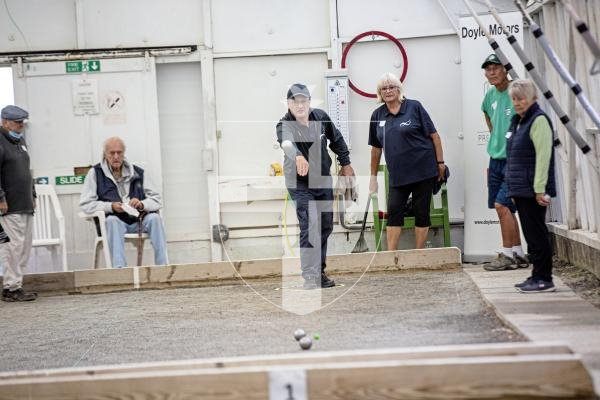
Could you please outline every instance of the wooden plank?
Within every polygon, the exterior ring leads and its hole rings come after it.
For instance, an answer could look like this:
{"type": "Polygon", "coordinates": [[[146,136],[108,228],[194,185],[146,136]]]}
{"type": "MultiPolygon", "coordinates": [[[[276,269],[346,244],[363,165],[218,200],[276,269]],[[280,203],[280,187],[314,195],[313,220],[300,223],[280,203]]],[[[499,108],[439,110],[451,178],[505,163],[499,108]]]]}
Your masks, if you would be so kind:
{"type": "MultiPolygon", "coordinates": [[[[198,285],[230,283],[236,281],[241,284],[239,276],[245,279],[258,279],[281,276],[283,265],[299,265],[299,259],[265,259],[223,262],[144,267],[138,267],[139,281],[139,288],[181,287],[198,285]]],[[[422,250],[406,250],[394,252],[380,252],[356,254],[332,255],[327,258],[328,271],[332,273],[362,273],[366,271],[398,271],[419,269],[430,270],[461,268],[461,254],[459,248],[435,248],[422,250]]],[[[138,289],[134,284],[135,268],[82,270],[70,272],[27,275],[26,279],[40,292],[79,293],[95,293],[138,289]]],[[[300,267],[294,268],[292,275],[300,275],[300,267]]]]}
{"type": "Polygon", "coordinates": [[[94,293],[121,290],[126,290],[133,289],[134,285],[133,268],[114,268],[110,269],[104,269],[82,270],[74,271],[75,281],[75,288],[78,293],[94,293]]]}
{"type": "Polygon", "coordinates": [[[23,280],[24,287],[29,291],[40,292],[53,292],[56,294],[76,293],[75,278],[74,272],[51,272],[47,273],[25,274],[23,280]]]}
{"type": "Polygon", "coordinates": [[[275,366],[256,366],[233,368],[217,368],[177,371],[159,371],[71,377],[43,377],[0,382],[0,399],[83,399],[171,399],[175,398],[246,399],[266,399],[269,391],[268,376],[270,371],[284,371],[288,369],[306,371],[309,394],[308,399],[435,399],[525,398],[529,397],[546,398],[593,398],[594,392],[591,378],[577,355],[538,355],[450,358],[419,360],[399,360],[319,364],[298,364],[291,367],[275,366]]]}
{"type": "Polygon", "coordinates": [[[213,263],[173,265],[146,267],[139,267],[140,287],[144,288],[171,287],[180,284],[205,281],[226,280],[230,280],[237,279],[237,275],[230,262],[217,262],[213,263]]]}
{"type": "Polygon", "coordinates": [[[234,357],[193,360],[185,360],[84,367],[51,369],[31,371],[14,371],[0,373],[0,381],[11,379],[27,379],[35,377],[48,377],[90,375],[96,376],[114,373],[202,369],[213,368],[230,368],[234,367],[313,364],[355,362],[444,358],[496,356],[504,356],[556,354],[572,354],[571,350],[566,344],[557,342],[518,342],[516,343],[498,343],[463,345],[429,346],[371,349],[343,351],[295,353],[289,354],[256,356],[234,357]]]}
{"type": "Polygon", "coordinates": [[[467,359],[449,359],[418,361],[392,361],[359,365],[350,365],[326,368],[321,367],[313,368],[307,371],[310,400],[363,399],[381,398],[386,399],[477,399],[486,398],[501,399],[534,397],[539,398],[583,398],[590,399],[594,397],[593,382],[578,356],[567,355],[537,356],[487,357],[467,359]]]}
{"type": "Polygon", "coordinates": [[[437,270],[444,269],[461,268],[462,264],[460,249],[453,247],[448,248],[437,248],[418,250],[388,251],[382,252],[371,252],[356,254],[336,255],[327,257],[328,272],[337,273],[355,273],[362,272],[368,267],[368,271],[390,271],[413,270],[423,269],[428,270],[437,270]]]}
{"type": "Polygon", "coordinates": [[[15,385],[0,386],[0,400],[30,400],[34,399],[55,400],[80,400],[84,399],[105,400],[116,400],[120,399],[135,400],[149,399],[156,400],[183,399],[225,399],[229,400],[244,399],[266,399],[268,394],[268,373],[264,371],[253,371],[225,372],[221,370],[212,370],[201,373],[160,373],[137,376],[131,375],[100,377],[83,377],[77,380],[70,380],[50,381],[46,378],[42,378],[37,382],[25,382],[15,385]]]}

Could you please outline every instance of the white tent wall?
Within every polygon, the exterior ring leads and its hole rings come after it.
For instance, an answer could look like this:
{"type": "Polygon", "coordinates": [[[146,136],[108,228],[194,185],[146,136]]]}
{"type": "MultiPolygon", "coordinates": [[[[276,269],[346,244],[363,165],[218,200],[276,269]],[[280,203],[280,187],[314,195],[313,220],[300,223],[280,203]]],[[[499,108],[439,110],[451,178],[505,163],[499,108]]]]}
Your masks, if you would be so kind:
{"type": "Polygon", "coordinates": [[[187,62],[185,63],[162,63],[157,65],[157,81],[159,120],[163,174],[163,198],[165,207],[162,215],[167,229],[167,238],[169,245],[169,261],[173,263],[183,263],[198,259],[210,260],[210,234],[207,172],[204,168],[202,154],[207,149],[205,134],[203,127],[204,115],[202,94],[203,92],[201,66],[199,62],[187,62]]]}
{"type": "Polygon", "coordinates": [[[213,41],[213,50],[216,54],[225,53],[266,51],[273,53],[280,51],[301,52],[301,49],[328,48],[330,46],[328,1],[322,0],[307,0],[299,2],[289,1],[263,0],[257,1],[229,0],[221,1],[211,1],[211,17],[213,41]]]}
{"type": "MultiPolygon", "coordinates": [[[[339,69],[342,50],[352,38],[365,30],[380,29],[400,39],[408,54],[409,70],[405,83],[408,95],[421,101],[426,105],[444,138],[444,145],[456,184],[462,183],[460,121],[453,116],[460,115],[460,102],[439,102],[440,98],[452,98],[460,95],[458,44],[452,25],[437,2],[406,1],[399,12],[394,1],[378,1],[375,8],[398,11],[393,15],[388,13],[365,15],[360,2],[346,1],[324,3],[326,2],[304,2],[301,11],[292,6],[285,13],[279,12],[275,21],[272,12],[257,14],[252,3],[234,2],[237,11],[248,16],[255,24],[242,24],[232,16],[225,32],[213,25],[217,122],[219,142],[219,174],[222,223],[233,229],[225,250],[231,258],[246,258],[251,256],[278,257],[285,253],[280,238],[285,192],[275,192],[270,200],[258,201],[247,198],[247,184],[260,185],[273,180],[266,176],[270,163],[282,161],[281,151],[276,146],[274,124],[286,112],[285,91],[292,82],[304,82],[311,87],[314,107],[325,107],[324,74],[329,65],[339,69]],[[418,9],[423,13],[420,19],[411,19],[409,10],[418,9]],[[290,26],[311,26],[312,29],[289,30],[290,26]],[[244,48],[239,45],[245,43],[248,36],[256,40],[244,48]],[[324,39],[337,44],[337,48],[328,49],[324,39]],[[333,30],[329,24],[329,20],[340,23],[333,30]],[[423,19],[428,13],[432,18],[426,25],[423,19]],[[323,25],[311,25],[316,21],[323,20],[323,25]],[[279,39],[280,35],[290,35],[284,40],[279,39]],[[227,35],[229,41],[219,37],[227,35]]],[[[390,42],[376,36],[357,43],[349,54],[347,64],[353,82],[366,91],[373,92],[377,79],[385,72],[402,73],[400,51],[390,42]]],[[[351,92],[349,101],[351,126],[351,160],[358,175],[362,175],[360,203],[351,209],[359,215],[363,211],[367,196],[370,152],[367,144],[369,115],[377,106],[375,101],[351,92]]],[[[462,221],[462,188],[450,191],[451,217],[462,221]]],[[[346,252],[354,243],[333,238],[332,252],[346,252]]],[[[230,10],[231,4],[212,3],[213,24],[218,24],[221,6],[230,10]]],[[[295,224],[293,206],[288,204],[287,223],[295,224]]]]}
{"type": "Polygon", "coordinates": [[[76,0],[76,10],[83,18],[79,20],[86,48],[108,48],[154,46],[175,46],[185,44],[204,44],[202,1],[179,0],[159,1],[133,0],[105,0],[101,1],[89,0],[76,0]]]}
{"type": "MultiPolygon", "coordinates": [[[[261,177],[267,179],[270,163],[281,162],[281,151],[275,148],[274,124],[285,111],[284,95],[289,84],[300,80],[311,85],[316,106],[325,108],[324,73],[329,68],[339,68],[342,47],[356,35],[366,30],[381,30],[401,39],[409,58],[409,71],[405,82],[408,95],[421,101],[426,105],[443,137],[447,161],[452,167],[451,218],[462,220],[462,170],[459,140],[460,124],[453,116],[460,115],[459,102],[438,100],[460,96],[458,42],[451,22],[437,1],[405,0],[400,8],[395,0],[380,0],[370,3],[370,8],[381,12],[366,14],[360,1],[310,0],[301,3],[275,0],[248,2],[239,0],[211,1],[176,0],[171,2],[134,0],[125,2],[7,0],[8,13],[0,15],[0,53],[79,49],[97,49],[197,45],[199,50],[191,55],[178,57],[156,57],[155,85],[153,91],[130,96],[128,105],[148,101],[156,103],[157,155],[147,159],[136,153],[153,145],[144,134],[130,138],[128,152],[131,159],[153,170],[163,191],[165,204],[164,215],[172,262],[189,262],[221,259],[222,255],[210,242],[211,225],[217,221],[236,229],[226,248],[236,259],[256,256],[252,251],[257,248],[273,249],[274,255],[281,251],[281,228],[271,235],[272,227],[281,224],[282,200],[258,201],[247,204],[228,200],[219,187],[235,178],[261,177]],[[277,210],[274,214],[254,212],[263,209],[277,210]],[[216,132],[204,132],[214,126],[216,132]]],[[[64,174],[74,166],[98,162],[100,140],[110,134],[128,135],[109,127],[92,124],[92,132],[87,134],[85,118],[101,120],[103,116],[73,117],[70,96],[66,91],[48,108],[53,85],[65,85],[80,75],[59,79],[47,78],[46,91],[31,91],[27,76],[21,78],[19,66],[14,65],[16,100],[31,110],[32,120],[28,139],[34,149],[51,140],[69,136],[69,153],[60,148],[44,156],[44,165],[34,158],[34,170],[38,176],[64,174]],[[90,134],[96,138],[93,146],[86,145],[90,134]],[[56,120],[58,116],[69,122],[60,127],[56,120]],[[61,159],[52,162],[58,153],[61,159]]],[[[399,72],[399,54],[396,48],[380,38],[367,38],[353,48],[348,60],[352,78],[371,92],[378,77],[385,71],[399,72]]],[[[68,217],[70,268],[89,267],[93,230],[76,217],[79,185],[59,189],[61,203],[68,217]]],[[[351,92],[350,113],[353,146],[351,156],[358,175],[368,175],[367,121],[376,103],[351,92]]],[[[98,77],[100,95],[105,91],[103,71],[98,77]]],[[[366,199],[367,184],[362,183],[361,200],[366,199]]],[[[33,263],[41,267],[45,260],[39,255],[33,263]]],[[[337,243],[346,241],[332,239],[334,250],[341,250],[337,243]]],[[[290,207],[288,218],[294,223],[294,212],[290,207]]],[[[151,260],[151,252],[148,248],[145,260],[151,260]]]]}
{"type": "Polygon", "coordinates": [[[170,46],[186,44],[204,44],[203,22],[203,2],[194,0],[172,0],[167,3],[161,1],[129,0],[125,1],[113,0],[100,1],[90,0],[7,0],[0,14],[0,48],[2,53],[10,52],[40,51],[70,49],[118,48],[152,46],[170,46]]]}
{"type": "Polygon", "coordinates": [[[350,39],[365,31],[377,30],[390,33],[399,38],[408,38],[412,37],[446,35],[455,33],[451,22],[437,1],[407,0],[398,1],[388,0],[380,0],[369,2],[369,12],[365,12],[365,2],[360,0],[342,0],[337,2],[338,30],[341,40],[350,39]]]}
{"type": "Polygon", "coordinates": [[[42,0],[12,1],[8,0],[5,8],[3,3],[0,15],[0,48],[2,52],[19,52],[56,49],[74,49],[78,47],[76,2],[59,0],[42,0]]]}
{"type": "MultiPolygon", "coordinates": [[[[298,3],[290,0],[266,0],[249,2],[240,0],[174,0],[167,3],[157,0],[104,1],[6,0],[10,13],[0,13],[0,53],[77,49],[147,47],[197,45],[199,50],[187,56],[155,57],[154,92],[145,92],[154,99],[142,100],[142,95],[133,100],[155,102],[158,134],[152,143],[144,139],[128,146],[130,155],[136,163],[134,147],[159,147],[153,161],[162,165],[155,170],[164,193],[166,226],[172,261],[189,262],[221,259],[220,246],[210,242],[212,225],[219,222],[237,229],[225,247],[236,258],[254,257],[257,248],[273,249],[260,253],[267,257],[281,252],[281,216],[259,217],[252,211],[264,209],[283,210],[283,200],[275,199],[253,202],[242,209],[223,192],[223,181],[247,176],[268,179],[270,163],[281,162],[280,150],[274,148],[274,125],[285,111],[284,98],[288,85],[302,80],[312,87],[317,106],[325,108],[324,75],[328,68],[339,68],[343,49],[352,38],[365,31],[380,30],[399,38],[407,53],[409,62],[405,85],[407,95],[422,102],[430,113],[443,139],[446,160],[453,171],[449,190],[451,219],[461,221],[463,217],[463,175],[460,110],[461,85],[459,41],[455,29],[458,16],[466,14],[461,0],[375,0],[368,3],[368,13],[362,0],[309,0],[298,3]],[[189,214],[183,211],[186,206],[194,208],[189,214]]],[[[377,78],[386,71],[400,72],[402,65],[397,49],[389,41],[367,37],[353,47],[347,59],[351,79],[364,90],[372,92],[377,78]]],[[[367,121],[377,104],[351,91],[349,100],[351,125],[352,161],[358,175],[368,175],[367,121]]],[[[47,114],[46,123],[56,123],[51,115],[44,112],[44,102],[54,101],[45,94],[29,92],[15,68],[15,99],[31,109],[33,122],[29,140],[34,147],[41,144],[36,137],[36,118],[47,114]]],[[[88,267],[91,247],[91,228],[73,219],[69,258],[71,268],[88,267]]],[[[76,213],[77,186],[72,186],[70,196],[60,195],[66,215],[76,213]]],[[[332,252],[346,251],[345,234],[332,239],[332,252]]],[[[514,10],[511,0],[493,1],[501,11],[514,10]]],[[[69,114],[71,98],[58,99],[66,108],[63,112],[69,114]]],[[[99,155],[94,153],[77,162],[96,162],[99,155]]],[[[86,151],[75,141],[70,144],[73,153],[86,151]]],[[[366,199],[367,183],[361,182],[361,202],[366,199]]],[[[452,237],[458,245],[462,245],[462,237],[452,237]]],[[[480,4],[475,4],[478,11],[485,10],[480,4]]],[[[109,132],[96,132],[99,138],[109,132]]],[[[152,260],[148,250],[145,260],[152,260]]]]}

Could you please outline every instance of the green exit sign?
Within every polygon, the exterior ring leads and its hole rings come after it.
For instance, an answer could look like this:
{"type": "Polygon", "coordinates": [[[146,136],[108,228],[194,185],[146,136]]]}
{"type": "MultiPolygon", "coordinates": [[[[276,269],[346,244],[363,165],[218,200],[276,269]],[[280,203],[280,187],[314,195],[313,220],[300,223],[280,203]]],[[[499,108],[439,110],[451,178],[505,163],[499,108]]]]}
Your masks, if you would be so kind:
{"type": "Polygon", "coordinates": [[[85,175],[78,175],[74,176],[56,176],[55,181],[56,186],[60,185],[67,185],[82,184],[84,183],[85,175]]]}
{"type": "Polygon", "coordinates": [[[93,72],[100,72],[101,68],[100,60],[86,60],[84,61],[69,61],[65,62],[66,73],[72,73],[93,72]]]}

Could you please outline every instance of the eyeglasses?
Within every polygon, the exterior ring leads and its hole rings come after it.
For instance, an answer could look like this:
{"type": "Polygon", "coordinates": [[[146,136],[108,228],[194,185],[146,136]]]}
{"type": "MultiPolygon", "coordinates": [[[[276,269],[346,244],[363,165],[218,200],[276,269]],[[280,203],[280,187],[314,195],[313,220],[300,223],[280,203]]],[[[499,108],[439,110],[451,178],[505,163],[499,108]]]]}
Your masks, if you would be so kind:
{"type": "Polygon", "coordinates": [[[381,92],[390,91],[392,91],[398,88],[398,86],[385,86],[387,87],[383,87],[379,90],[381,90],[381,92]]]}
{"type": "Polygon", "coordinates": [[[306,106],[310,104],[310,100],[306,99],[291,99],[292,103],[296,106],[306,106]]]}
{"type": "Polygon", "coordinates": [[[24,124],[25,122],[24,120],[20,120],[18,121],[14,120],[11,122],[18,124],[24,124]]]}

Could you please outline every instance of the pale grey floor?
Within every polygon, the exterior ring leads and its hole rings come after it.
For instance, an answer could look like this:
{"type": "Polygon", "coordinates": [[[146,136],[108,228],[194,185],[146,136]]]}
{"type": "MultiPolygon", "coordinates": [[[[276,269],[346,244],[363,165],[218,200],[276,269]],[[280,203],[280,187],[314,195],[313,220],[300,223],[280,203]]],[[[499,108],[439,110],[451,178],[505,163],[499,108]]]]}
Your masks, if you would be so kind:
{"type": "MultiPolygon", "coordinates": [[[[311,333],[319,332],[321,338],[310,351],[519,341],[524,339],[502,324],[482,300],[477,287],[463,271],[439,272],[369,273],[348,293],[326,308],[302,317],[283,310],[266,301],[244,285],[180,289],[153,290],[104,294],[43,297],[32,303],[0,303],[0,318],[2,322],[0,371],[17,370],[230,356],[290,353],[301,351],[292,336],[295,329],[301,327],[311,333]]],[[[281,304],[281,281],[273,280],[252,283],[255,289],[273,302],[281,304]]],[[[345,286],[322,291],[323,302],[327,303],[341,294],[358,279],[358,274],[334,277],[345,286]]]]}

